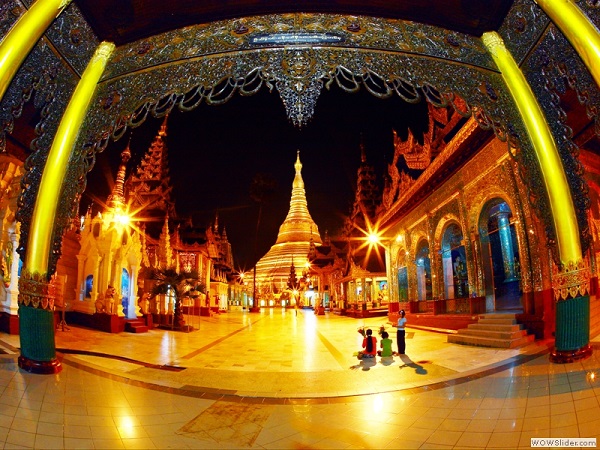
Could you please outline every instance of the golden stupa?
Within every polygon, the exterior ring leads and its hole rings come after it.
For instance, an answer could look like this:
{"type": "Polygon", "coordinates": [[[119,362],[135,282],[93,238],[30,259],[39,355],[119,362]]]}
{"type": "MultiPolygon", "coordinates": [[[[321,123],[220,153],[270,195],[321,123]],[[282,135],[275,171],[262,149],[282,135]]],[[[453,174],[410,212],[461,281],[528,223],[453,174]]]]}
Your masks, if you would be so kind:
{"type": "Polygon", "coordinates": [[[308,262],[308,257],[311,241],[318,245],[322,243],[317,226],[313,220],[308,210],[304,184],[301,174],[302,167],[298,150],[295,165],[295,176],[293,182],[290,208],[285,220],[280,227],[276,243],[271,248],[256,264],[256,282],[263,287],[273,287],[276,291],[286,287],[292,264],[295,266],[298,276],[302,275],[303,270],[308,262]]]}

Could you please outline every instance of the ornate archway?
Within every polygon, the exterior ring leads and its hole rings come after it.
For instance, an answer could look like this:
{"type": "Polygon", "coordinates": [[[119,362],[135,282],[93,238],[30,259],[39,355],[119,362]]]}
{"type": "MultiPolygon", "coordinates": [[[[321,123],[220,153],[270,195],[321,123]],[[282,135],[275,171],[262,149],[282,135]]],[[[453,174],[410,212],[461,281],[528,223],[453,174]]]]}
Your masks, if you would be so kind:
{"type": "MultiPolygon", "coordinates": [[[[236,94],[251,95],[261,89],[277,90],[284,104],[289,119],[298,126],[306,126],[312,117],[320,92],[334,83],[350,93],[362,88],[381,98],[397,95],[410,102],[426,100],[437,106],[451,105],[466,116],[473,116],[482,127],[491,128],[501,140],[508,141],[525,174],[530,190],[535,193],[539,211],[550,211],[542,177],[524,125],[488,50],[480,38],[421,24],[364,17],[333,16],[322,14],[295,14],[288,17],[262,16],[177,30],[116,48],[98,84],[95,97],[79,135],[62,188],[53,233],[49,266],[51,272],[59,252],[60,239],[85,184],[85,176],[92,166],[96,153],[103,150],[110,139],[121,137],[127,128],[139,125],[150,114],[161,116],[176,108],[189,111],[202,103],[221,104],[236,94]]],[[[47,67],[43,74],[54,78],[36,77],[24,67],[21,88],[7,98],[18,106],[25,100],[24,93],[43,92],[51,99],[43,120],[45,133],[35,141],[40,150],[32,156],[25,182],[28,187],[21,199],[22,242],[28,240],[29,222],[53,131],[57,128],[68,87],[74,85],[62,67],[65,62],[81,71],[90,57],[94,42],[80,16],[74,12],[64,15],[61,31],[55,40],[64,53],[65,61],[49,61],[50,56],[33,52],[30,66],[47,67]],[[74,45],[74,30],[79,31],[76,35],[86,45],[74,45]],[[65,86],[65,93],[56,89],[56,85],[65,86]]],[[[524,13],[529,13],[527,32],[519,35],[518,43],[507,39],[507,46],[517,57],[525,47],[544,44],[539,52],[547,57],[545,72],[553,77],[552,84],[559,85],[565,68],[552,58],[555,50],[545,46],[553,31],[545,19],[521,6],[508,17],[502,30],[509,38],[514,36],[524,13]],[[548,34],[537,40],[535,32],[548,34]]],[[[571,185],[581,186],[581,180],[577,175],[577,164],[562,130],[555,134],[571,185]]],[[[560,116],[554,97],[543,88],[537,95],[548,114],[560,116]]],[[[585,201],[574,196],[580,233],[586,238],[585,201]]],[[[556,242],[552,215],[542,214],[548,224],[549,242],[556,242]]]]}
{"type": "MultiPolygon", "coordinates": [[[[59,257],[61,238],[70,222],[95,156],[109,141],[143,122],[149,114],[162,116],[173,109],[190,110],[202,102],[213,104],[226,102],[233,94],[250,95],[264,88],[278,91],[290,120],[298,126],[307,126],[321,91],[334,83],[349,93],[364,89],[381,98],[397,94],[410,103],[425,99],[438,107],[450,105],[465,116],[471,117],[482,127],[492,129],[518,162],[537,211],[544,222],[556,265],[577,264],[588,247],[587,200],[574,144],[570,141],[563,112],[554,93],[568,82],[577,91],[592,113],[598,98],[598,89],[577,53],[547,16],[526,0],[516,1],[496,34],[479,37],[409,21],[326,14],[300,14],[251,17],[183,28],[117,47],[114,52],[98,42],[76,6],[72,4],[47,31],[26,59],[2,100],[2,136],[9,132],[24,103],[33,98],[35,108],[41,111],[39,125],[40,135],[32,144],[34,151],[27,163],[17,219],[22,223],[20,252],[33,278],[29,285],[24,277],[22,292],[38,291],[37,283],[47,284],[59,257]],[[518,64],[550,127],[562,169],[552,181],[544,170],[545,159],[532,138],[528,120],[515,102],[515,93],[507,86],[508,75],[498,68],[507,49],[518,64]],[[90,100],[81,129],[61,131],[69,98],[84,75],[89,61],[105,66],[90,100]],[[558,200],[548,192],[556,188],[548,182],[554,182],[566,192],[559,199],[572,206],[573,214],[558,218],[551,209],[558,200]],[[53,146],[64,134],[77,141],[63,150],[64,170],[55,168],[53,146]],[[56,209],[53,217],[36,218],[41,191],[56,209]],[[52,189],[43,188],[45,174],[53,175],[52,189]],[[33,264],[31,250],[42,252],[33,264]]],[[[1,30],[8,30],[14,19],[11,15],[2,17],[1,30]]],[[[593,18],[596,11],[592,5],[581,4],[593,18]]]]}

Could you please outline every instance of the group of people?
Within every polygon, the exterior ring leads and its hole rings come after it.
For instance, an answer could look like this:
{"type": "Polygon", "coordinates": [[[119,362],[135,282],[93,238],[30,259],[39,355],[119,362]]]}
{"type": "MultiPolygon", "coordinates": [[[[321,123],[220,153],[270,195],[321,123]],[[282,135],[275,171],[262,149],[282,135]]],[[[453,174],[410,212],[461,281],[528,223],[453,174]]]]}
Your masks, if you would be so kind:
{"type": "MultiPolygon", "coordinates": [[[[392,341],[389,337],[389,335],[385,330],[381,334],[381,338],[380,346],[381,350],[377,351],[377,340],[373,335],[371,329],[367,329],[362,344],[363,351],[359,352],[362,358],[372,358],[378,355],[382,357],[389,357],[393,356],[392,341]]],[[[407,320],[405,317],[405,311],[401,310],[396,327],[397,329],[397,344],[398,350],[397,354],[401,355],[405,354],[405,328],[407,320]]]]}

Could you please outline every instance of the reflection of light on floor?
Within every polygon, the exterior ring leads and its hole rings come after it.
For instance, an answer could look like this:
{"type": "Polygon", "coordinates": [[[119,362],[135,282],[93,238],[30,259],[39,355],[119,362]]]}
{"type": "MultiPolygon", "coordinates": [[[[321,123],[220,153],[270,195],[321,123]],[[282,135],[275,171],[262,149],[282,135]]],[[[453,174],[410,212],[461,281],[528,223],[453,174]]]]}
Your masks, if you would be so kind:
{"type": "Polygon", "coordinates": [[[592,371],[591,371],[586,374],[586,380],[590,383],[595,383],[597,379],[596,373],[592,371]]]}
{"type": "Polygon", "coordinates": [[[135,438],[139,437],[137,433],[134,430],[134,423],[131,417],[127,416],[123,416],[116,419],[116,424],[122,439],[135,438]]]}
{"type": "Polygon", "coordinates": [[[305,414],[309,413],[312,409],[311,405],[294,404],[292,407],[294,413],[299,414],[305,414]]]}
{"type": "Polygon", "coordinates": [[[160,342],[160,355],[168,360],[169,360],[175,355],[174,348],[176,347],[176,343],[172,333],[166,332],[163,336],[160,342]]]}
{"type": "Polygon", "coordinates": [[[313,368],[315,363],[316,347],[318,339],[316,330],[317,326],[316,315],[312,314],[309,312],[304,311],[303,318],[304,327],[305,361],[305,369],[313,368]]]}
{"type": "Polygon", "coordinates": [[[383,411],[384,403],[384,399],[382,395],[374,395],[372,398],[372,405],[370,413],[380,413],[383,411]]]}

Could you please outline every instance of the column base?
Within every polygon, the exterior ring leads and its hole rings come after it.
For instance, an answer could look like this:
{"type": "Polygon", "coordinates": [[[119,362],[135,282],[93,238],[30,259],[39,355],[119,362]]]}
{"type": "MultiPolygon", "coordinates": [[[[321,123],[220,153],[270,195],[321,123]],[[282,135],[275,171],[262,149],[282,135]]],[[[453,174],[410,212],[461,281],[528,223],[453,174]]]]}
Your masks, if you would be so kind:
{"type": "Polygon", "coordinates": [[[260,307],[250,307],[249,310],[249,312],[260,312],[260,307]]]}
{"type": "Polygon", "coordinates": [[[56,374],[62,371],[62,364],[58,359],[54,359],[50,361],[35,361],[21,355],[18,359],[18,366],[22,369],[30,373],[37,374],[56,374]]]}
{"type": "Polygon", "coordinates": [[[585,346],[575,350],[564,351],[556,350],[556,348],[551,352],[550,357],[550,361],[554,363],[564,364],[565,363],[570,363],[588,358],[592,355],[592,348],[589,343],[585,346]]]}

